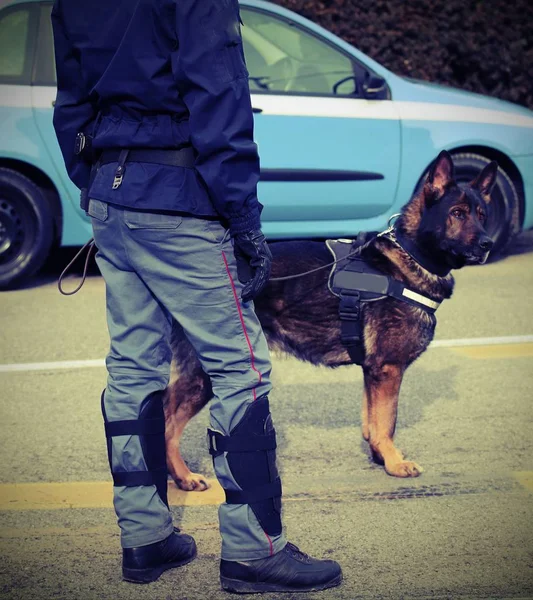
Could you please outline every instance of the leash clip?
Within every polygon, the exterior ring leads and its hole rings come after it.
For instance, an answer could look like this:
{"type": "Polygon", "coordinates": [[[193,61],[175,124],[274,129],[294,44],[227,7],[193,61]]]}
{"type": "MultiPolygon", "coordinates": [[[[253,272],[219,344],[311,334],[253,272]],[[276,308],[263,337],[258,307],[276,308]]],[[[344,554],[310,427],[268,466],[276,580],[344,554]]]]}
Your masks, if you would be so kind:
{"type": "Polygon", "coordinates": [[[394,224],[397,218],[401,216],[401,213],[396,213],[392,215],[391,215],[388,220],[388,225],[387,229],[379,233],[378,233],[376,237],[389,236],[395,240],[394,229],[394,224]]]}

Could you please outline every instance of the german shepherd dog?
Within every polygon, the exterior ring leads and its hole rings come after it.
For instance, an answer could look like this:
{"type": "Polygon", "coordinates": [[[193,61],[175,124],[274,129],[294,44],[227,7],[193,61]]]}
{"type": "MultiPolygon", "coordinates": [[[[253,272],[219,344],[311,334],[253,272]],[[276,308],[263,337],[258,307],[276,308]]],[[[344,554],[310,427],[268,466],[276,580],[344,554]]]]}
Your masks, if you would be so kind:
{"type": "MultiPolygon", "coordinates": [[[[438,275],[424,267],[410,253],[388,236],[376,236],[361,247],[361,256],[373,267],[437,302],[450,298],[455,283],[448,270],[485,262],[493,243],[484,228],[491,191],[496,179],[498,164],[491,161],[470,184],[459,187],[454,180],[454,165],[450,155],[443,150],[433,163],[422,188],[404,207],[393,227],[418,250],[418,255],[430,258],[431,264],[439,266],[438,275]]],[[[436,317],[421,308],[388,297],[383,300],[367,303],[362,314],[365,358],[363,363],[364,383],[362,410],[362,435],[369,443],[374,460],[383,465],[388,474],[397,477],[418,477],[423,469],[415,462],[406,460],[393,443],[400,385],[406,368],[426,350],[434,335],[436,317]]],[[[342,345],[338,312],[339,299],[328,290],[329,268],[283,282],[271,281],[255,302],[255,308],[271,349],[281,351],[313,364],[334,367],[351,364],[347,349],[342,345]]],[[[176,323],[173,334],[174,367],[178,377],[167,389],[165,410],[166,420],[167,460],[170,474],[181,489],[202,491],[208,487],[205,478],[188,470],[179,452],[180,437],[186,424],[211,399],[212,391],[209,378],[202,369],[194,350],[176,323]]],[[[316,241],[291,241],[271,244],[274,259],[272,277],[276,278],[301,273],[332,262],[325,243],[316,241]]]]}

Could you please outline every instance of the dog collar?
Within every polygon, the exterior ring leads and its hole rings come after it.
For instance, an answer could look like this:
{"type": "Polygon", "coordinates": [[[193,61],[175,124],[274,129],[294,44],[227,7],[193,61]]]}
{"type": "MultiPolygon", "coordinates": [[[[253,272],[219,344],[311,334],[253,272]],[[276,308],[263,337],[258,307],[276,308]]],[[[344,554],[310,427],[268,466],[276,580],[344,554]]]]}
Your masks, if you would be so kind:
{"type": "Polygon", "coordinates": [[[413,241],[405,236],[398,230],[391,226],[383,235],[388,237],[402,249],[418,264],[423,268],[431,273],[440,277],[445,277],[450,273],[451,269],[438,264],[425,254],[420,249],[413,241]]]}

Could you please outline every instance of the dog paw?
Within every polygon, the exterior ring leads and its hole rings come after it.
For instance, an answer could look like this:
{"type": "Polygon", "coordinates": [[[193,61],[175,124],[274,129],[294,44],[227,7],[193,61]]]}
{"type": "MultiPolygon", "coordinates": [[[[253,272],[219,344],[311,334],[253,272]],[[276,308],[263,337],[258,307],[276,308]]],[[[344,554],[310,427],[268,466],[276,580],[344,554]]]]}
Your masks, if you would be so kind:
{"type": "Polygon", "coordinates": [[[410,461],[402,461],[397,463],[389,464],[385,464],[385,469],[388,474],[392,476],[405,478],[408,477],[417,477],[423,472],[423,468],[418,465],[414,462],[410,461]]]}
{"type": "Polygon", "coordinates": [[[203,475],[191,472],[185,477],[181,478],[175,481],[177,485],[181,490],[188,491],[199,491],[199,492],[207,490],[210,486],[207,480],[203,475]]]}

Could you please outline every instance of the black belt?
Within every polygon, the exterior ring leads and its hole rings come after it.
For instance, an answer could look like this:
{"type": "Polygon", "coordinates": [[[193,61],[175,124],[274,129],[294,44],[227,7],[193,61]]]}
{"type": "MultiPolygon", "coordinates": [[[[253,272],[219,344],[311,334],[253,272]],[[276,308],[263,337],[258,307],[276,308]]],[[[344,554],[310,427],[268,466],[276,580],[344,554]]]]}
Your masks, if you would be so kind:
{"type": "MultiPolygon", "coordinates": [[[[177,166],[189,168],[194,168],[196,155],[194,149],[190,146],[178,150],[166,149],[132,149],[128,151],[126,162],[140,162],[157,164],[169,166],[177,166]]],[[[108,150],[103,150],[99,158],[99,165],[111,163],[119,162],[121,153],[125,151],[121,149],[110,149],[108,150]]]]}

